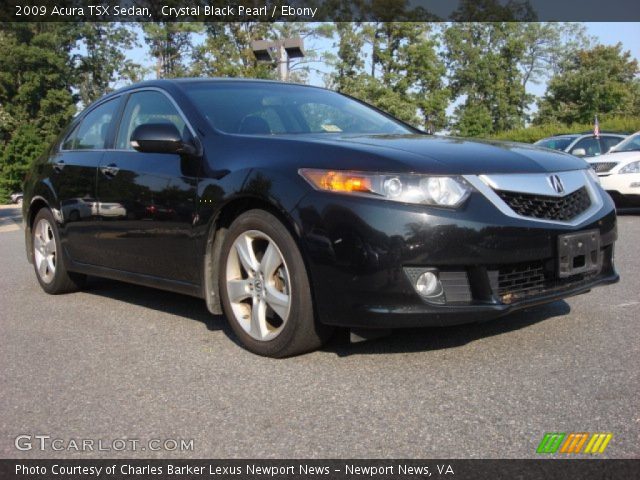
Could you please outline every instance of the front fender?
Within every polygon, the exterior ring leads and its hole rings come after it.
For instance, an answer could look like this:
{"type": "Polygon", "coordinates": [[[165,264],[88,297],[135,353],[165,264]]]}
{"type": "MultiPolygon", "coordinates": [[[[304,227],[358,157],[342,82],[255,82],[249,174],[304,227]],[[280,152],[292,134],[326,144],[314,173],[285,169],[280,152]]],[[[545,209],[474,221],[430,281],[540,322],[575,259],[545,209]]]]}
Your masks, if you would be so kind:
{"type": "Polygon", "coordinates": [[[36,214],[42,208],[49,208],[57,222],[61,223],[62,219],[59,204],[58,198],[53,187],[48,179],[44,179],[37,182],[32,188],[25,192],[25,201],[23,201],[22,214],[22,220],[25,236],[25,244],[27,259],[29,263],[33,263],[33,252],[31,227],[36,214]]]}

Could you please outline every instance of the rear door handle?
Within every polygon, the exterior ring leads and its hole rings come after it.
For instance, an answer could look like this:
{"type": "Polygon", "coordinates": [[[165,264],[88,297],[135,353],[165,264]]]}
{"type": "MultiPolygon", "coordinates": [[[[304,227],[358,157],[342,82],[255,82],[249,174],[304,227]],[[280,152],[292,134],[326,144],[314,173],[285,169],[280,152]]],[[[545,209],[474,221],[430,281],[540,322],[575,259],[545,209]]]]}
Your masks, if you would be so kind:
{"type": "Polygon", "coordinates": [[[65,165],[65,162],[62,160],[58,160],[53,166],[54,171],[58,173],[62,172],[63,169],[65,165]]]}
{"type": "Polygon", "coordinates": [[[117,165],[112,163],[106,166],[100,167],[100,170],[102,174],[108,177],[114,177],[119,171],[119,167],[118,169],[117,165]]]}

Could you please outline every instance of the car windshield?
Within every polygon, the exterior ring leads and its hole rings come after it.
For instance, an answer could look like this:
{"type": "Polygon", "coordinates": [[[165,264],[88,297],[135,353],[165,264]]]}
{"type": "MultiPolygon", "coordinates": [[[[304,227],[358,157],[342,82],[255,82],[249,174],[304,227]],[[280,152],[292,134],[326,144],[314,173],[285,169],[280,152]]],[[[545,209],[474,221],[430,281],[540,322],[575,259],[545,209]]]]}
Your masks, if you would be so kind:
{"type": "Polygon", "coordinates": [[[183,90],[215,129],[227,133],[257,135],[273,134],[338,133],[363,134],[400,134],[415,133],[409,127],[359,102],[334,92],[326,90],[293,85],[270,83],[192,82],[183,90]]]}
{"type": "Polygon", "coordinates": [[[636,151],[640,151],[640,132],[635,134],[628,137],[613,148],[610,152],[623,152],[636,151]]]}
{"type": "Polygon", "coordinates": [[[562,137],[560,138],[554,138],[544,139],[539,141],[534,144],[537,146],[563,151],[578,137],[562,137]]]}

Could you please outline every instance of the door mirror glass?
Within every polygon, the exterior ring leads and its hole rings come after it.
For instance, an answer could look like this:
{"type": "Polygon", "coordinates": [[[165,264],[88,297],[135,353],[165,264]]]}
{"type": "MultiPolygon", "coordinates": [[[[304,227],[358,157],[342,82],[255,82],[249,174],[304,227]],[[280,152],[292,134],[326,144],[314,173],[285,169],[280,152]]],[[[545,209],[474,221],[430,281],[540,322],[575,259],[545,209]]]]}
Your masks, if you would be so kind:
{"type": "Polygon", "coordinates": [[[571,153],[575,156],[582,157],[586,156],[586,152],[584,148],[576,148],[571,151],[571,153]]]}
{"type": "Polygon", "coordinates": [[[179,131],[174,124],[167,123],[150,123],[137,126],[131,136],[130,142],[132,147],[139,152],[156,153],[191,154],[195,153],[195,148],[191,145],[183,141],[179,131]]]}

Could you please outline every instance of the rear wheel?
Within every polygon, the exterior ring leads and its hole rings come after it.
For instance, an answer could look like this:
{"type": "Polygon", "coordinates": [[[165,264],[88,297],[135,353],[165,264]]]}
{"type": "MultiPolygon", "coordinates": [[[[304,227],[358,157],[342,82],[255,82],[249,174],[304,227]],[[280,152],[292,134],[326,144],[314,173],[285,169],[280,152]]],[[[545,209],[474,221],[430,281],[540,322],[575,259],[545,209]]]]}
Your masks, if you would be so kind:
{"type": "Polygon", "coordinates": [[[62,254],[59,234],[56,223],[51,212],[44,207],[37,214],[33,224],[32,237],[34,268],[38,281],[45,292],[52,294],[57,294],[70,292],[80,289],[86,281],[85,275],[67,271],[64,258],[62,254]]]}
{"type": "Polygon", "coordinates": [[[309,281],[303,259],[293,238],[276,217],[262,210],[251,210],[238,217],[229,228],[222,248],[220,268],[220,290],[225,313],[234,331],[244,345],[253,352],[264,356],[277,357],[291,356],[315,349],[321,346],[331,333],[331,328],[315,322],[309,281]]]}

